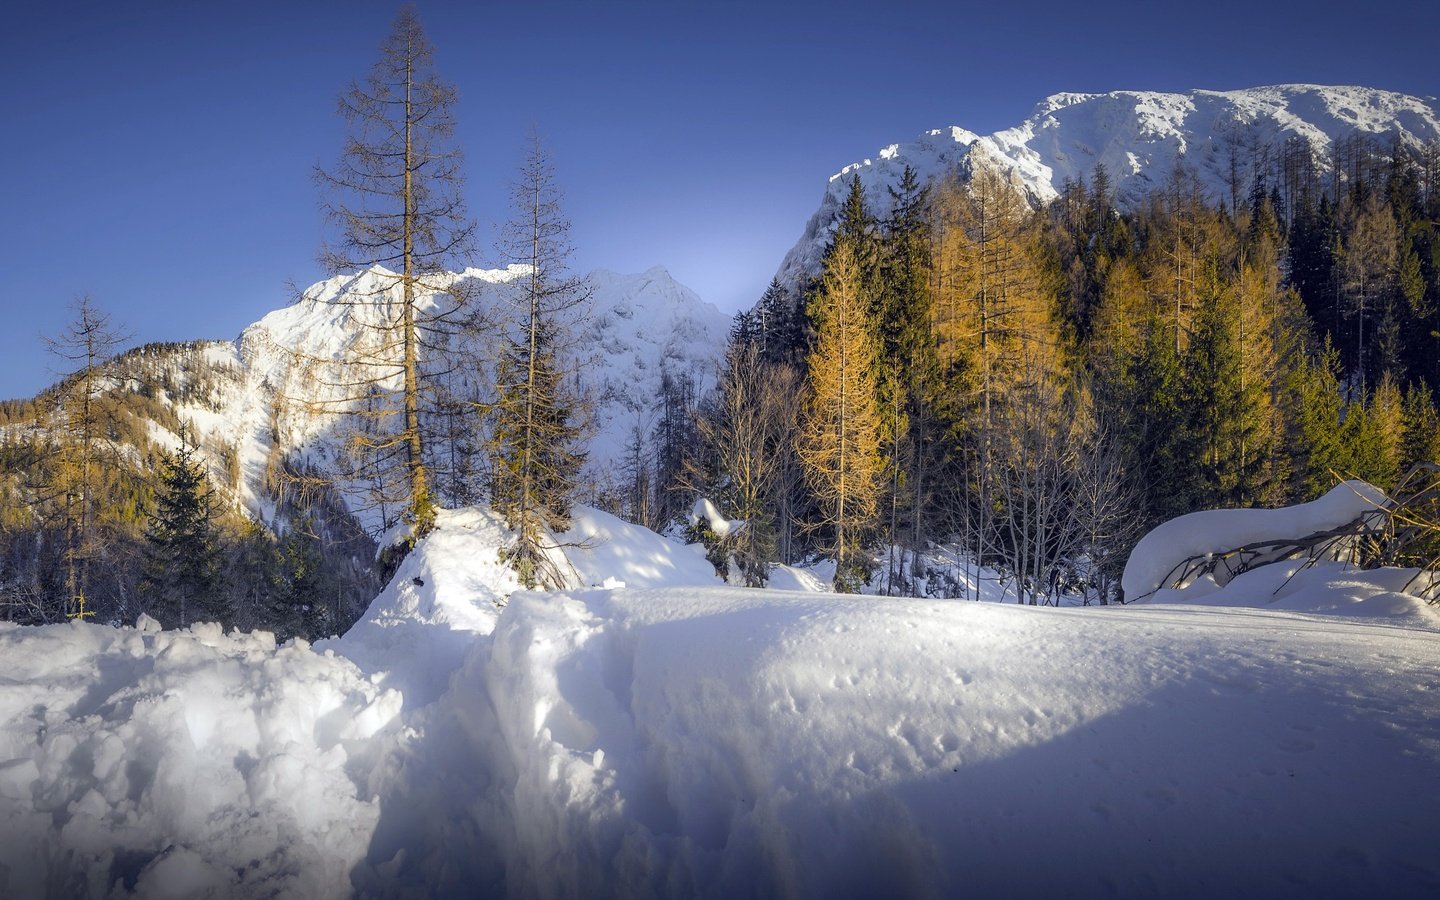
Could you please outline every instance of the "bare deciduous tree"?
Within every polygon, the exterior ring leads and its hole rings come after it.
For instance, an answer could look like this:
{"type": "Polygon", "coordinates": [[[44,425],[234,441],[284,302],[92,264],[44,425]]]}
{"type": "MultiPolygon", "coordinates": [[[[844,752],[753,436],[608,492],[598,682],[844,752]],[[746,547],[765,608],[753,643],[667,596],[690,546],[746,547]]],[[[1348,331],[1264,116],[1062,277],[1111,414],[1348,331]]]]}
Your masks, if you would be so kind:
{"type": "Polygon", "coordinates": [[[129,336],[115,326],[109,316],[84,294],[72,303],[73,317],[59,336],[46,339],[47,347],[71,369],[54,393],[60,435],[58,460],[50,493],[60,501],[64,519],[66,578],[65,615],[83,618],[94,614],[86,608],[86,591],[90,580],[89,563],[101,554],[101,538],[94,526],[97,499],[96,474],[101,459],[104,416],[98,401],[104,387],[104,365],[129,336]]]}
{"type": "Polygon", "coordinates": [[[374,296],[345,295],[340,301],[360,307],[357,316],[371,333],[342,380],[335,405],[346,412],[373,393],[382,395],[373,406],[379,425],[353,437],[352,446],[380,468],[403,467],[403,480],[375,476],[381,484],[403,482],[405,514],[419,536],[434,524],[434,490],[426,468],[425,435],[421,425],[422,379],[436,364],[423,353],[436,334],[458,327],[467,309],[461,285],[443,273],[469,251],[475,225],[466,215],[461,190],[461,152],[452,145],[456,91],[433,72],[433,52],[411,5],[401,11],[366,82],[356,83],[339,99],[339,110],[352,130],[336,166],[315,173],[325,193],[324,209],[340,233],[338,242],[325,245],[320,259],[331,272],[340,273],[369,268],[383,276],[374,296]]]}

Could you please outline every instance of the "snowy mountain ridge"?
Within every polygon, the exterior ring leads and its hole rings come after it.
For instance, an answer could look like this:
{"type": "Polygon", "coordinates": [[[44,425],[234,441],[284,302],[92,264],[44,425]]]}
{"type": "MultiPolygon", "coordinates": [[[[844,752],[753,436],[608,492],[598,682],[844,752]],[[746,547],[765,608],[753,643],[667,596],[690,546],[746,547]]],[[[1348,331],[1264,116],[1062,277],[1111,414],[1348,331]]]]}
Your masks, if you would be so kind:
{"type": "MultiPolygon", "coordinates": [[[[224,485],[239,509],[269,524],[277,515],[276,471],[287,460],[325,470],[344,449],[348,418],[368,402],[355,390],[355,357],[365,357],[377,339],[376,324],[401,301],[401,287],[392,273],[377,268],[328,278],[304,290],[296,302],[267,314],[233,341],[201,342],[179,348],[146,349],[150,370],[183,389],[154,391],[191,430],[216,484],[224,485]],[[206,370],[206,389],[191,397],[182,387],[196,381],[197,358],[206,370]]],[[[595,400],[594,432],[590,437],[589,477],[602,484],[616,471],[625,438],[637,423],[645,423],[665,375],[686,375],[712,385],[729,326],[729,317],[674,280],[665,268],[658,266],[637,275],[598,270],[589,276],[593,295],[569,324],[578,350],[576,362],[582,391],[595,400]]],[[[474,307],[493,327],[472,338],[478,367],[491,358],[502,323],[515,305],[514,284],[524,267],[468,270],[436,276],[419,303],[431,311],[444,301],[444,292],[464,282],[474,307]]],[[[494,385],[491,373],[470,366],[445,377],[450,388],[494,385]]],[[[358,369],[388,390],[399,386],[399,368],[391,364],[358,369]]],[[[175,448],[180,439],[170,428],[151,422],[150,438],[164,448],[175,448]]],[[[153,390],[130,377],[129,391],[153,390]]]]}
{"type": "Polygon", "coordinates": [[[897,187],[906,164],[924,180],[956,174],[968,179],[980,158],[993,163],[1036,204],[1053,200],[1067,181],[1090,180],[1097,164],[1105,167],[1121,206],[1136,201],[1168,178],[1178,161],[1194,168],[1214,200],[1230,194],[1230,160],[1235,153],[1243,191],[1250,185],[1252,160],[1265,152],[1276,153],[1291,136],[1309,140],[1320,172],[1330,172],[1329,152],[1337,140],[1361,133],[1387,141],[1397,139],[1414,149],[1440,137],[1440,105],[1434,97],[1423,98],[1366,87],[1289,84],[1226,91],[1057,93],[1041,101],[1021,124],[983,136],[957,126],[929,131],[909,143],[888,145],[875,156],[846,166],[831,177],[820,205],[779,267],[780,282],[792,286],[817,271],[853,174],[859,174],[873,211],[883,216],[890,208],[888,189],[897,187]]]}

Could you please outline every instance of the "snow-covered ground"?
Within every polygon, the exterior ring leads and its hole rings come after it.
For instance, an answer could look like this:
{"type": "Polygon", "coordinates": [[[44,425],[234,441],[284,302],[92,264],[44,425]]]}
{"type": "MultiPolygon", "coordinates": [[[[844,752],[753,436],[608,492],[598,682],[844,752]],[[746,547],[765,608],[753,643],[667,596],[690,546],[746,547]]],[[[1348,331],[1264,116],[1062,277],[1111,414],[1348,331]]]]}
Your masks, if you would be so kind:
{"type": "MultiPolygon", "coordinates": [[[[1394,593],[1396,575],[1315,570],[1279,609],[1260,591],[1241,609],[1243,575],[1201,602],[1061,609],[724,587],[694,549],[583,509],[567,539],[579,589],[549,594],[518,592],[494,556],[505,532],[487,511],[446,513],[357,627],[339,641],[277,648],[264,636],[223,636],[204,626],[182,633],[72,625],[0,629],[0,896],[709,896],[1435,896],[1440,884],[1434,833],[1440,769],[1440,618],[1426,605],[1358,618],[1309,613],[1364,582],[1394,593]]],[[[808,572],[782,569],[775,582],[815,588],[808,572]]]]}

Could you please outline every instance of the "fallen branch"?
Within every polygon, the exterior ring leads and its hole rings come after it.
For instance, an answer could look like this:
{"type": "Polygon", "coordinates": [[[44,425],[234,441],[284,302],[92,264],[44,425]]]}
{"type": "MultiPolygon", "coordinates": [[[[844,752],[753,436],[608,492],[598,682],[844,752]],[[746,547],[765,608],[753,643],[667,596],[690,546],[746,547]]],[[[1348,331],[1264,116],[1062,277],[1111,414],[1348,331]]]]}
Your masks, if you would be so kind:
{"type": "Polygon", "coordinates": [[[1361,514],[1344,525],[1295,538],[1270,539],[1243,545],[1228,550],[1194,555],[1178,562],[1153,590],[1136,599],[1145,599],[1163,588],[1177,588],[1209,575],[1221,586],[1241,574],[1268,565],[1300,559],[1305,561],[1290,577],[1319,561],[1343,559],[1361,569],[1391,566],[1419,569],[1403,588],[1408,592],[1426,578],[1430,581],[1416,594],[1432,604],[1440,603],[1440,519],[1440,464],[1420,463],[1412,467],[1400,481],[1387,504],[1361,514]]]}

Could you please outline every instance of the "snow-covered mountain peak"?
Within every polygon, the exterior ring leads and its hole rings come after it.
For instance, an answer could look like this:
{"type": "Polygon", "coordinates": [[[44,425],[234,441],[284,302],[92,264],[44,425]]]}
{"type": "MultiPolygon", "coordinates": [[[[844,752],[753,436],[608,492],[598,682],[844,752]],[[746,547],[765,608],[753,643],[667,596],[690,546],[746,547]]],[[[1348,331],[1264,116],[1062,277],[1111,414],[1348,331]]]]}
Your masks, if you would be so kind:
{"type": "Polygon", "coordinates": [[[873,211],[882,216],[890,211],[889,189],[896,187],[907,164],[923,178],[967,177],[981,156],[1001,170],[1034,203],[1054,199],[1067,181],[1090,180],[1098,164],[1106,168],[1119,203],[1132,203],[1166,180],[1180,161],[1194,169],[1216,201],[1230,192],[1231,158],[1239,159],[1239,174],[1248,186],[1252,162],[1278,150],[1293,136],[1309,141],[1321,171],[1329,171],[1329,151],[1335,141],[1358,133],[1415,147],[1440,138],[1440,102],[1367,87],[1288,84],[1223,91],[1199,89],[1181,93],[1125,90],[1102,93],[1060,92],[1043,99],[1023,122],[984,137],[957,126],[925,132],[912,142],[888,145],[873,158],[847,165],[830,178],[820,205],[780,267],[780,281],[793,286],[817,271],[852,176],[859,175],[873,211]]]}
{"type": "MultiPolygon", "coordinates": [[[[347,429],[336,417],[364,403],[353,386],[358,373],[348,367],[357,359],[376,360],[368,375],[398,388],[399,366],[377,362],[377,322],[390,321],[404,294],[395,272],[378,267],[328,278],[304,289],[293,303],[267,314],[231,343],[218,343],[206,351],[226,375],[210,409],[176,402],[176,412],[193,427],[206,455],[236,459],[240,481],[233,485],[237,505],[268,522],[276,512],[267,484],[279,459],[293,453],[321,468],[340,448],[334,443],[347,429]]],[[[712,385],[728,332],[729,318],[657,265],[637,275],[599,269],[586,276],[592,290],[590,301],[572,312],[582,386],[597,403],[589,460],[597,484],[613,476],[627,437],[653,420],[664,377],[688,377],[700,385],[712,385]]],[[[524,265],[499,269],[470,268],[429,278],[430,294],[422,294],[421,304],[443,310],[455,301],[444,294],[464,281],[466,301],[500,328],[513,314],[514,283],[529,271],[524,265]]],[[[467,368],[451,377],[484,382],[488,373],[467,368]]],[[[479,345],[488,345],[498,331],[478,336],[479,345]]],[[[218,463],[210,466],[217,477],[226,468],[218,463]]]]}
{"type": "Polygon", "coordinates": [[[587,382],[598,393],[600,430],[591,442],[591,457],[604,470],[613,470],[636,429],[648,429],[657,417],[657,403],[665,377],[689,377],[701,388],[714,385],[727,340],[730,318],[674,279],[664,266],[655,266],[640,274],[623,274],[601,269],[588,275],[593,292],[590,311],[579,324],[581,343],[592,351],[587,382]]]}

